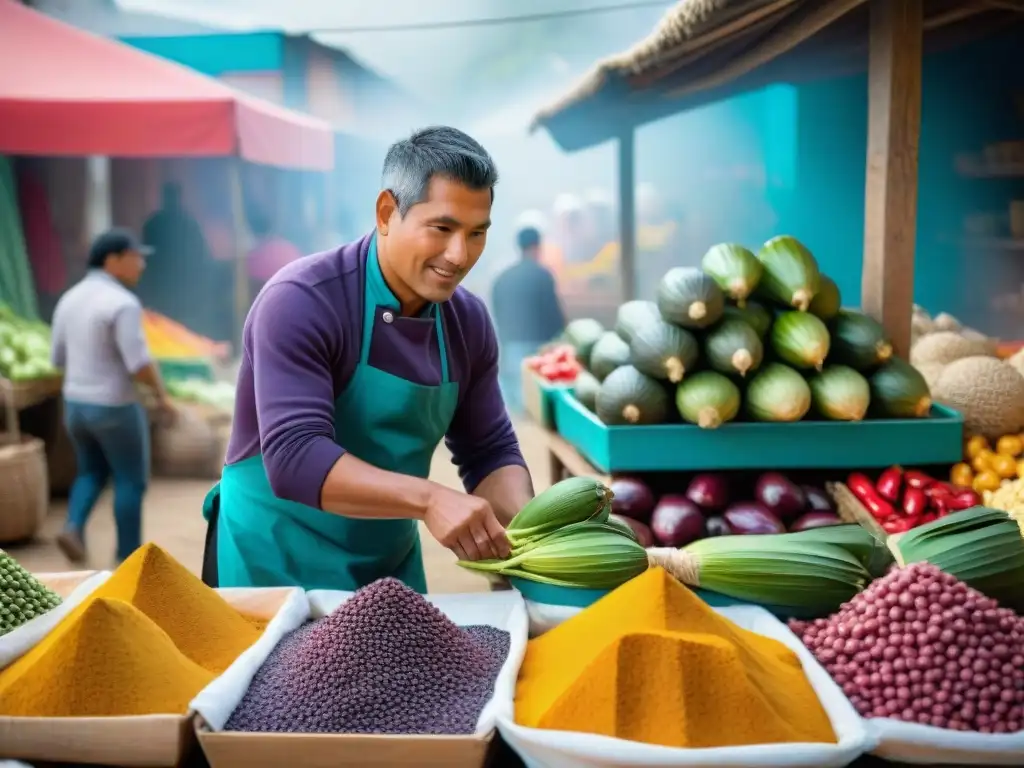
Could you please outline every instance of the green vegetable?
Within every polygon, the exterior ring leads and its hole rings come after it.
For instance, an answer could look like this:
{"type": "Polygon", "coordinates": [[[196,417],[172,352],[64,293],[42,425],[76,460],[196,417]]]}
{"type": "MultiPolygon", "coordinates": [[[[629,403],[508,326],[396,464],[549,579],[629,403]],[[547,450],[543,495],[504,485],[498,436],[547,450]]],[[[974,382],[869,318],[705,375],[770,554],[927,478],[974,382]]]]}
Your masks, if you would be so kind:
{"type": "Polygon", "coordinates": [[[771,239],[764,244],[757,255],[765,270],[759,285],[759,292],[774,301],[801,311],[807,311],[814,296],[818,290],[820,281],[819,269],[816,261],[808,249],[791,236],[780,236],[771,239]]]}
{"type": "Polygon", "coordinates": [[[643,374],[632,366],[623,366],[611,373],[602,384],[596,399],[596,413],[600,420],[609,426],[626,424],[641,425],[657,424],[664,421],[669,411],[669,398],[663,386],[656,380],[643,374]]]}
{"type": "Polygon", "coordinates": [[[702,262],[702,270],[713,279],[725,293],[741,307],[757,286],[763,273],[763,265],[751,251],[738,244],[724,243],[712,247],[704,256],[702,262]]]}
{"type": "Polygon", "coordinates": [[[880,416],[898,418],[924,418],[930,414],[932,403],[930,389],[922,374],[908,363],[898,358],[893,358],[873,374],[869,380],[871,392],[871,410],[880,416]]]}
{"type": "Polygon", "coordinates": [[[841,308],[841,295],[837,284],[827,276],[822,273],[819,277],[819,285],[818,290],[815,294],[808,309],[809,312],[824,320],[829,321],[837,316],[841,308]]]}
{"type": "Polygon", "coordinates": [[[226,413],[233,413],[235,398],[235,387],[227,382],[211,382],[203,379],[195,378],[176,379],[171,378],[166,381],[166,387],[169,393],[175,398],[182,401],[196,403],[217,408],[226,413]]]}
{"type": "Polygon", "coordinates": [[[705,328],[717,322],[724,311],[725,299],[723,292],[713,280],[698,269],[685,267],[676,267],[668,271],[662,279],[657,290],[657,305],[662,316],[668,321],[685,328],[705,328]]]}
{"type": "Polygon", "coordinates": [[[860,312],[844,309],[839,312],[832,324],[832,343],[829,361],[847,365],[861,372],[871,372],[892,358],[893,350],[883,327],[872,318],[860,312]]]}
{"type": "Polygon", "coordinates": [[[662,319],[659,311],[655,302],[640,300],[632,300],[621,305],[617,310],[616,321],[614,330],[624,341],[631,342],[634,328],[653,319],[662,319]]]}
{"type": "Polygon", "coordinates": [[[809,385],[799,373],[788,366],[778,363],[771,363],[761,369],[748,386],[746,396],[747,411],[754,420],[765,422],[795,422],[803,418],[811,407],[811,393],[809,385]]]}
{"type": "Polygon", "coordinates": [[[816,368],[820,370],[829,353],[830,345],[830,338],[827,327],[819,318],[808,313],[793,311],[780,313],[771,329],[771,344],[774,351],[783,361],[797,368],[806,369],[816,368]]]}
{"type": "Polygon", "coordinates": [[[728,377],[713,371],[703,371],[686,378],[678,387],[676,393],[676,403],[678,411],[684,420],[705,429],[713,429],[736,418],[740,408],[741,398],[739,389],[728,377]]]}
{"type": "Polygon", "coordinates": [[[617,368],[630,362],[630,349],[628,344],[614,332],[608,331],[601,336],[592,348],[589,360],[589,370],[600,381],[617,368]]]}
{"type": "Polygon", "coordinates": [[[573,392],[578,401],[590,411],[594,411],[596,406],[596,397],[601,385],[600,381],[588,371],[579,371],[573,385],[573,392]]]}
{"type": "Polygon", "coordinates": [[[748,324],[740,320],[726,319],[713,328],[705,337],[705,352],[708,363],[711,368],[722,373],[744,376],[749,372],[758,368],[763,360],[763,345],[756,331],[748,324]]]}
{"type": "Polygon", "coordinates": [[[515,547],[535,538],[548,535],[564,527],[588,521],[602,521],[607,519],[613,494],[609,488],[593,478],[573,477],[554,484],[536,496],[512,519],[506,530],[510,543],[515,547]]]}
{"type": "Polygon", "coordinates": [[[841,365],[829,365],[809,380],[814,408],[826,419],[841,421],[860,421],[866,415],[870,401],[870,389],[868,381],[859,373],[852,368],[841,365]]]}
{"type": "Polygon", "coordinates": [[[772,313],[761,304],[752,300],[748,300],[744,307],[726,306],[724,312],[724,318],[741,320],[751,326],[762,340],[766,338],[774,319],[772,313]]]}
{"type": "Polygon", "coordinates": [[[50,328],[40,321],[27,319],[18,315],[9,307],[5,305],[0,313],[0,377],[15,381],[27,381],[54,377],[60,375],[50,363],[51,351],[50,328]]]}
{"type": "Polygon", "coordinates": [[[576,359],[582,362],[588,361],[593,347],[605,332],[603,327],[597,320],[587,318],[572,321],[567,325],[563,335],[565,341],[574,348],[576,359]]]}
{"type": "Polygon", "coordinates": [[[696,365],[699,355],[699,346],[695,337],[686,330],[663,320],[660,316],[645,319],[634,327],[630,345],[630,358],[633,364],[640,372],[657,379],[678,383],[696,365]]]}
{"type": "Polygon", "coordinates": [[[61,602],[60,597],[43,585],[8,554],[0,549],[0,637],[58,606],[61,602]]]}

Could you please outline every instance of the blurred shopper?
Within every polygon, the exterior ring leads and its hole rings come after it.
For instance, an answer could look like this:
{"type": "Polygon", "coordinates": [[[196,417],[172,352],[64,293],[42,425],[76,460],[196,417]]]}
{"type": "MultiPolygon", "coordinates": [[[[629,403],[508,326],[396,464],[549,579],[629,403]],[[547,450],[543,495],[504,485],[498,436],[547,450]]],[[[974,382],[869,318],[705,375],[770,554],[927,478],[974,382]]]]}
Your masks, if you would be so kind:
{"type": "Polygon", "coordinates": [[[492,307],[501,350],[499,367],[502,392],[507,406],[513,413],[520,413],[523,406],[521,399],[521,367],[525,358],[536,353],[539,347],[557,337],[565,328],[566,320],[551,272],[541,264],[542,238],[539,230],[533,227],[525,227],[517,234],[517,242],[521,255],[520,262],[506,270],[496,279],[492,289],[492,307]]]}
{"type": "Polygon", "coordinates": [[[142,503],[148,480],[150,451],[147,414],[138,401],[136,382],[149,386],[155,394],[162,411],[171,416],[174,411],[156,366],[152,363],[143,333],[141,304],[132,291],[145,269],[147,250],[130,231],[113,229],[96,238],[89,253],[87,275],[58,300],[52,323],[52,362],[64,375],[65,423],[76,453],[77,475],[70,492],[67,522],[57,541],[64,554],[75,564],[86,560],[85,527],[98,498],[111,479],[114,487],[114,513],[117,531],[116,558],[120,562],[141,545],[142,503]]]}
{"type": "Polygon", "coordinates": [[[250,296],[254,298],[266,283],[282,268],[303,256],[297,246],[273,231],[270,216],[263,212],[252,211],[249,216],[250,226],[256,242],[247,255],[247,266],[250,284],[250,296]]]}

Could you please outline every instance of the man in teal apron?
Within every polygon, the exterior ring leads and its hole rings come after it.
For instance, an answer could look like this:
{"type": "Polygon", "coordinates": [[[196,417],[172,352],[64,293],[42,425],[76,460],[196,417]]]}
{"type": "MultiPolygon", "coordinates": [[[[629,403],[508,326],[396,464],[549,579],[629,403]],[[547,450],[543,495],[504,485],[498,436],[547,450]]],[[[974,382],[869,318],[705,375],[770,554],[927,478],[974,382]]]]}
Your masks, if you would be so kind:
{"type": "Polygon", "coordinates": [[[427,591],[417,522],[464,560],[504,556],[509,552],[503,526],[533,496],[532,485],[498,387],[498,343],[484,304],[458,284],[481,256],[485,242],[497,173],[489,154],[475,141],[456,129],[442,127],[423,130],[391,147],[386,157],[374,232],[337,250],[306,257],[278,271],[257,297],[246,321],[234,423],[222,480],[209,494],[203,511],[209,522],[203,579],[218,586],[283,586],[351,590],[392,575],[420,592],[427,591]],[[432,455],[444,437],[466,488],[466,494],[427,480],[432,455]]]}

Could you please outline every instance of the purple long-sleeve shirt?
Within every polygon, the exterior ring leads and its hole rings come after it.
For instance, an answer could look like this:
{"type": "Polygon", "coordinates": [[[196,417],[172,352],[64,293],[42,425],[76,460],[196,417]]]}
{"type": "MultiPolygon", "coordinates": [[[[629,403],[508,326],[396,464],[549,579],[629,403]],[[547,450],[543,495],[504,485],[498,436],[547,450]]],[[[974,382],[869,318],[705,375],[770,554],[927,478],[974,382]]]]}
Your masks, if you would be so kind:
{"type": "MultiPolygon", "coordinates": [[[[278,497],[319,508],[321,489],[329,470],[346,451],[344,433],[335,434],[334,403],[351,378],[360,359],[363,325],[364,288],[370,236],[335,250],[306,257],[283,268],[264,286],[250,311],[244,328],[242,361],[238,378],[235,416],[226,460],[229,464],[262,453],[270,485],[278,497]]],[[[506,465],[526,466],[498,386],[498,347],[494,330],[482,300],[460,287],[441,308],[451,379],[459,384],[457,409],[445,438],[466,489],[471,492],[486,476],[506,465]]],[[[400,317],[385,325],[378,307],[368,364],[417,384],[439,385],[442,371],[435,322],[400,317]]]]}

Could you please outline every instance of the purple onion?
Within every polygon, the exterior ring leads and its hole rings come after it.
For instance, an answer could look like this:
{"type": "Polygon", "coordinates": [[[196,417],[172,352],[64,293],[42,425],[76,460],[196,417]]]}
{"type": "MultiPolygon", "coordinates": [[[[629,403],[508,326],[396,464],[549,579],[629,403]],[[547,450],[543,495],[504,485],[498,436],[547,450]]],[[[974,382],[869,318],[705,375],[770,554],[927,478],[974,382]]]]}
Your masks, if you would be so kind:
{"type": "Polygon", "coordinates": [[[686,497],[675,495],[667,495],[662,498],[655,508],[651,520],[651,529],[656,541],[664,547],[681,547],[704,536],[706,532],[705,521],[699,507],[686,497]]]}

